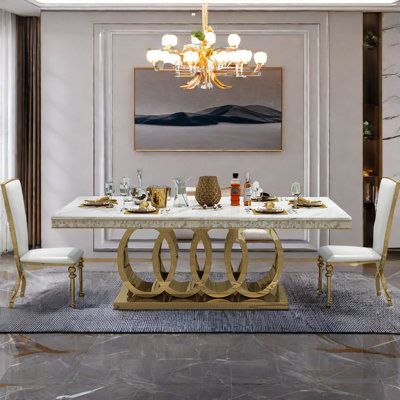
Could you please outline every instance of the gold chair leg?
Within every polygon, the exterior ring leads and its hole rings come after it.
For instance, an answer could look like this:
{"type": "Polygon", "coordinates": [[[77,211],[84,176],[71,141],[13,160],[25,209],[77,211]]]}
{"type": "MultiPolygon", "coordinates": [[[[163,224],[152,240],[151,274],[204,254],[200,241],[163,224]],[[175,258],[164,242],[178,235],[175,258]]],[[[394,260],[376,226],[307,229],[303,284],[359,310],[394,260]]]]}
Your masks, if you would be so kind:
{"type": "Polygon", "coordinates": [[[25,295],[26,285],[26,278],[25,273],[23,273],[21,279],[21,287],[20,296],[22,299],[25,295]]]}
{"type": "Polygon", "coordinates": [[[318,280],[318,284],[317,295],[319,296],[323,293],[322,288],[322,277],[324,265],[324,261],[322,257],[318,257],[318,267],[319,271],[318,280]]]}
{"type": "Polygon", "coordinates": [[[326,265],[326,277],[327,281],[326,306],[329,307],[330,307],[332,303],[331,288],[331,281],[333,270],[333,265],[328,263],[326,265]]]}
{"type": "Polygon", "coordinates": [[[375,278],[376,288],[376,292],[377,296],[380,296],[381,294],[381,286],[380,284],[381,278],[379,270],[377,270],[375,278]]]}
{"type": "Polygon", "coordinates": [[[21,283],[21,278],[22,274],[18,274],[16,281],[9,299],[9,308],[13,308],[14,306],[15,299],[18,293],[21,283]]]}
{"type": "Polygon", "coordinates": [[[384,290],[388,305],[390,306],[394,305],[392,303],[392,300],[390,294],[389,286],[388,285],[385,277],[383,271],[380,272],[380,273],[382,285],[384,290]]]}
{"type": "Polygon", "coordinates": [[[76,269],[76,267],[74,266],[69,266],[68,269],[70,281],[70,306],[71,308],[75,308],[75,281],[76,273],[75,275],[76,269]]]}
{"type": "Polygon", "coordinates": [[[79,274],[79,297],[84,297],[85,294],[83,288],[83,261],[82,258],[79,262],[78,266],[79,274]]]}

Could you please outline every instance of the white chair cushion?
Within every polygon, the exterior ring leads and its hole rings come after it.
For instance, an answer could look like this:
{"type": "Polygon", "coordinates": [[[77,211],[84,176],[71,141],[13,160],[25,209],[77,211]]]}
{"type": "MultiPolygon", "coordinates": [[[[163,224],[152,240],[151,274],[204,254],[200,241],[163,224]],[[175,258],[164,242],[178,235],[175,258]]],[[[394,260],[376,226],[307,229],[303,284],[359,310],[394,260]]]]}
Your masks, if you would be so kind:
{"type": "Polygon", "coordinates": [[[71,265],[77,263],[79,259],[83,257],[83,250],[77,248],[69,247],[64,248],[50,248],[36,249],[28,251],[25,255],[20,258],[21,262],[26,263],[30,263],[34,264],[37,263],[71,265]]]}
{"type": "Polygon", "coordinates": [[[351,246],[340,246],[330,245],[321,247],[318,251],[318,255],[322,257],[324,261],[329,262],[370,262],[377,262],[381,260],[381,256],[377,252],[371,248],[351,246]]]}
{"type": "Polygon", "coordinates": [[[271,241],[271,237],[269,235],[265,230],[261,229],[246,229],[244,230],[243,231],[243,235],[246,241],[271,241]]]}

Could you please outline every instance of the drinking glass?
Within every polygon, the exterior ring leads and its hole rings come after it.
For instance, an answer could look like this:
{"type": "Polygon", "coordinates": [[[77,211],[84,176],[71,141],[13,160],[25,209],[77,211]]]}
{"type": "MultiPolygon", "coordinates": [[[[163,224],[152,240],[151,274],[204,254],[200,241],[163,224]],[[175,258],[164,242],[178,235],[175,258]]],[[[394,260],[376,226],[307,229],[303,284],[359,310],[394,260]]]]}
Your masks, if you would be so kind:
{"type": "Polygon", "coordinates": [[[120,195],[123,196],[127,196],[129,193],[129,178],[125,177],[123,177],[120,183],[120,195]]]}
{"type": "Polygon", "coordinates": [[[293,208],[297,208],[298,206],[298,200],[301,193],[301,184],[298,182],[293,182],[291,186],[291,193],[294,198],[293,207],[293,208]]]}
{"type": "Polygon", "coordinates": [[[114,188],[113,182],[111,181],[107,181],[105,184],[105,195],[109,196],[107,197],[112,197],[115,191],[114,188]]]}
{"type": "Polygon", "coordinates": [[[129,178],[127,177],[123,177],[120,183],[120,194],[123,198],[123,210],[127,209],[126,208],[126,203],[131,202],[132,200],[130,196],[130,191],[131,191],[129,178]]]}
{"type": "Polygon", "coordinates": [[[292,196],[296,197],[298,199],[301,193],[301,184],[298,182],[293,182],[291,186],[291,192],[292,196]]]}

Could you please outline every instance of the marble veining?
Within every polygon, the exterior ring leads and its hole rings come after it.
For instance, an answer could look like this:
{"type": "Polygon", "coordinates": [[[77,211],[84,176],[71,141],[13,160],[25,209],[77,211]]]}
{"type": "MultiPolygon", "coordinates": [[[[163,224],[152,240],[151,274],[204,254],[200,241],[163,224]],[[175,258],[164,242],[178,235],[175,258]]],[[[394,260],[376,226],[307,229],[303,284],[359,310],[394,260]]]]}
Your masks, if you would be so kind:
{"type": "Polygon", "coordinates": [[[9,400],[35,400],[94,399],[98,400],[147,399],[241,399],[283,399],[287,400],[342,399],[398,400],[400,392],[398,358],[389,356],[400,352],[400,337],[387,335],[281,335],[255,334],[251,335],[31,335],[30,340],[38,346],[50,347],[69,352],[57,354],[44,353],[27,355],[16,360],[14,356],[18,335],[0,336],[4,342],[0,347],[1,362],[0,377],[0,397],[9,400]],[[346,354],[340,351],[346,347],[346,354]]]}
{"type": "Polygon", "coordinates": [[[254,214],[245,210],[244,206],[236,207],[230,207],[228,198],[222,198],[223,209],[219,210],[206,210],[195,208],[196,203],[192,198],[190,208],[172,208],[168,213],[150,214],[125,214],[121,212],[123,207],[121,198],[118,198],[118,205],[111,209],[103,208],[85,208],[79,207],[87,197],[79,197],[55,214],[52,218],[52,228],[127,228],[131,227],[138,228],[174,228],[178,229],[193,228],[212,228],[216,229],[243,228],[309,229],[350,229],[352,221],[350,216],[330,199],[324,197],[320,198],[327,208],[303,208],[293,211],[286,201],[278,202],[278,206],[290,211],[286,214],[264,215],[254,214]]]}
{"type": "MultiPolygon", "coordinates": [[[[382,24],[382,126],[382,136],[383,140],[382,151],[382,162],[383,176],[400,178],[399,156],[400,152],[400,13],[396,12],[394,13],[383,13],[382,24]]],[[[390,247],[400,247],[400,210],[398,206],[395,214],[390,243],[390,247]]]]}

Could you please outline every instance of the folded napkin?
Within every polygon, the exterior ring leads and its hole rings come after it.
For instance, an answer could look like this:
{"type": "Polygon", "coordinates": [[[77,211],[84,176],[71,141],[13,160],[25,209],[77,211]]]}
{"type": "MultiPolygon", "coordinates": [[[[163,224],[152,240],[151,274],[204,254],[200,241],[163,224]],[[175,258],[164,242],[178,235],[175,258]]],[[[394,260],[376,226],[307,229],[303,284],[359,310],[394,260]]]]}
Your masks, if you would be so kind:
{"type": "Polygon", "coordinates": [[[96,199],[88,199],[84,201],[88,204],[99,205],[107,203],[117,203],[117,201],[116,199],[112,199],[107,196],[103,196],[96,199]]]}
{"type": "MultiPolygon", "coordinates": [[[[325,204],[323,204],[321,200],[315,200],[307,199],[303,197],[299,197],[297,204],[298,207],[307,207],[305,208],[312,207],[327,208],[325,204]]],[[[295,200],[289,200],[289,204],[293,205],[294,203],[295,205],[295,200]]]]}
{"type": "Polygon", "coordinates": [[[299,203],[311,205],[313,204],[317,204],[320,203],[320,200],[313,200],[307,199],[303,197],[299,197],[298,200],[299,203]]]}

